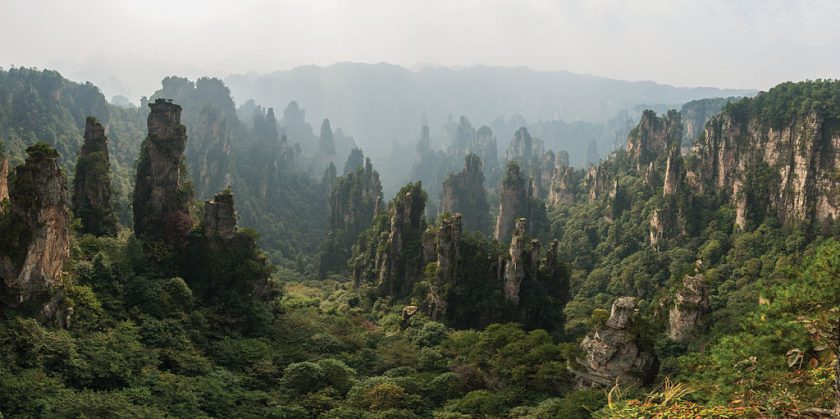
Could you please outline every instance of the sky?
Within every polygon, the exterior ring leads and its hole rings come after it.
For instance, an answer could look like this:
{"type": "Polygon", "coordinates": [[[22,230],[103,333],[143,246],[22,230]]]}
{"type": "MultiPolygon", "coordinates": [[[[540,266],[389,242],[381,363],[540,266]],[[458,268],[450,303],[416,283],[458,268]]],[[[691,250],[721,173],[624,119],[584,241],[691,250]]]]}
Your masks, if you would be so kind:
{"type": "Polygon", "coordinates": [[[370,63],[385,62],[412,68],[435,66],[461,67],[474,65],[523,66],[538,70],[563,70],[626,80],[647,80],[675,85],[766,89],[782,81],[812,78],[840,78],[840,2],[831,0],[788,1],[782,0],[595,0],[591,1],[503,0],[141,0],[0,0],[0,66],[54,68],[71,78],[87,77],[111,91],[130,95],[153,91],[163,75],[174,74],[185,76],[267,73],[303,65],[325,65],[345,61],[370,63]]]}

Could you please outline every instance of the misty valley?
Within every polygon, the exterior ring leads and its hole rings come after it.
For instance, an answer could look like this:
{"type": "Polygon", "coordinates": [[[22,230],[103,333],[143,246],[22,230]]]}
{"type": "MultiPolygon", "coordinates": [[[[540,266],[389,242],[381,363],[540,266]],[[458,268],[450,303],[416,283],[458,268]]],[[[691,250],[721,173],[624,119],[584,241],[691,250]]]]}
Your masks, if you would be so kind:
{"type": "Polygon", "coordinates": [[[102,93],[106,89],[42,67],[0,67],[0,418],[638,418],[839,417],[840,405],[840,80],[814,78],[783,82],[767,89],[686,88],[555,71],[489,66],[404,68],[394,64],[342,63],[272,72],[161,79],[157,89],[137,98],[102,93]]]}

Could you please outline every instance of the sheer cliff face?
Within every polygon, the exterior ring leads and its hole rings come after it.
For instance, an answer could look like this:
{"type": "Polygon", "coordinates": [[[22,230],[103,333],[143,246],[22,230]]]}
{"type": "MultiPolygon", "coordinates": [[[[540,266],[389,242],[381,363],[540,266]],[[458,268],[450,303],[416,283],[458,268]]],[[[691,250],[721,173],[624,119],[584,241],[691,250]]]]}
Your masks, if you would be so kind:
{"type": "Polygon", "coordinates": [[[370,284],[376,287],[381,295],[404,297],[412,291],[415,283],[422,278],[424,265],[422,238],[426,225],[424,215],[426,196],[419,182],[408,184],[400,190],[390,204],[386,216],[378,216],[374,221],[374,225],[362,234],[353,248],[352,258],[349,262],[356,285],[370,284]]]}
{"type": "MultiPolygon", "coordinates": [[[[9,169],[8,160],[0,156],[0,202],[9,199],[8,182],[8,171],[9,169]]],[[[2,212],[2,208],[0,208],[0,213],[2,212]]]]}
{"type": "Polygon", "coordinates": [[[37,294],[44,293],[53,287],[60,285],[63,265],[69,256],[69,241],[67,199],[67,190],[62,172],[58,165],[58,153],[44,144],[40,143],[27,149],[28,155],[25,164],[17,167],[14,183],[10,190],[11,214],[5,215],[12,218],[7,231],[2,232],[4,242],[0,248],[0,272],[7,290],[7,298],[13,298],[12,304],[18,304],[37,294]]]}
{"type": "Polygon", "coordinates": [[[501,185],[499,194],[500,198],[500,206],[495,229],[494,238],[498,241],[503,242],[510,240],[512,232],[515,226],[515,222],[518,217],[527,217],[528,213],[527,205],[530,197],[529,190],[529,184],[520,170],[519,165],[515,163],[509,164],[501,185]]]}
{"type": "Polygon", "coordinates": [[[137,170],[133,205],[135,234],[140,237],[165,240],[168,244],[179,244],[192,227],[188,204],[192,196],[184,184],[185,175],[182,171],[182,161],[187,138],[185,127],[180,124],[181,107],[162,98],[149,105],[151,109],[148,119],[148,136],[143,146],[137,170]]]}
{"type": "Polygon", "coordinates": [[[205,202],[203,223],[204,233],[205,237],[214,237],[229,240],[235,236],[236,232],[236,214],[234,206],[234,199],[233,194],[228,191],[224,191],[216,194],[213,200],[209,200],[205,202]]]}
{"type": "Polygon", "coordinates": [[[626,149],[631,158],[636,164],[636,168],[639,172],[650,163],[663,159],[672,147],[679,147],[683,132],[680,115],[677,111],[671,111],[659,118],[654,111],[646,110],[643,114],[638,126],[632,130],[628,137],[626,149]]]}
{"type": "Polygon", "coordinates": [[[829,224],[840,215],[840,188],[835,175],[840,166],[840,132],[834,128],[837,124],[814,110],[775,127],[760,123],[755,115],[731,110],[714,117],[706,127],[705,137],[696,143],[693,151],[697,158],[693,160],[687,176],[691,185],[701,191],[722,194],[736,207],[736,223],[742,228],[751,223],[760,223],[763,216],[775,214],[786,224],[800,221],[817,226],[829,224]]]}
{"type": "Polygon", "coordinates": [[[527,179],[516,162],[509,162],[499,190],[500,203],[499,210],[493,237],[500,242],[507,242],[511,237],[517,218],[523,217],[529,219],[527,232],[531,235],[538,235],[537,233],[542,231],[547,222],[545,203],[532,195],[534,189],[531,181],[527,179]]]}
{"type": "Polygon", "coordinates": [[[475,154],[470,153],[466,156],[464,169],[460,173],[450,175],[443,183],[443,191],[441,201],[441,214],[447,213],[454,214],[459,212],[462,216],[464,229],[471,231],[489,232],[490,222],[489,205],[487,201],[487,192],[484,186],[484,178],[481,159],[475,154]]]}
{"type": "Polygon", "coordinates": [[[115,235],[117,227],[111,203],[110,167],[109,161],[108,142],[103,126],[92,117],[88,117],[86,121],[86,127],[84,135],[85,141],[77,160],[72,203],[74,215],[80,219],[82,224],[82,232],[97,235],[115,235]]]}
{"type": "Polygon", "coordinates": [[[381,203],[382,187],[379,178],[379,174],[374,170],[371,161],[367,159],[362,167],[355,168],[352,172],[337,179],[331,190],[329,199],[330,209],[328,236],[322,244],[319,263],[319,273],[323,277],[332,272],[342,272],[346,267],[347,261],[351,255],[351,247],[361,233],[367,229],[378,212],[378,207],[381,203]]]}

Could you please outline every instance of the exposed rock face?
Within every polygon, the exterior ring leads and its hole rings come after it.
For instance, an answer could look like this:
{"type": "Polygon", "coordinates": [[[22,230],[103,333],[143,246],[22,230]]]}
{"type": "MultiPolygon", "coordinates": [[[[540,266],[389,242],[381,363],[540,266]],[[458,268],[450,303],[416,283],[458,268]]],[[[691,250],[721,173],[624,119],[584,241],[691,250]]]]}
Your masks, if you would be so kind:
{"type": "Polygon", "coordinates": [[[234,198],[232,193],[228,190],[215,194],[214,199],[205,201],[204,210],[203,226],[205,237],[215,237],[229,240],[235,236],[237,228],[236,225],[236,214],[234,206],[234,198]]]}
{"type": "Polygon", "coordinates": [[[549,185],[548,198],[548,205],[552,207],[565,204],[570,204],[574,203],[577,197],[577,180],[574,168],[562,164],[558,164],[555,169],[549,185]]]}
{"type": "Polygon", "coordinates": [[[655,112],[651,110],[645,110],[638,126],[633,129],[628,137],[626,149],[639,172],[651,162],[665,159],[672,146],[679,147],[682,136],[682,126],[679,113],[675,111],[670,111],[662,117],[657,117],[655,112]]]}
{"type": "Polygon", "coordinates": [[[707,288],[704,276],[700,273],[693,276],[686,275],[683,281],[683,287],[675,296],[674,303],[669,312],[669,327],[668,334],[671,339],[678,342],[684,342],[693,337],[694,333],[703,323],[703,317],[709,309],[709,302],[707,288]]]}
{"type": "Polygon", "coordinates": [[[765,216],[775,215],[785,224],[801,221],[807,224],[826,227],[840,216],[840,184],[836,180],[835,174],[840,166],[840,133],[835,129],[837,118],[813,110],[778,124],[762,122],[761,116],[729,109],[712,119],[706,127],[705,136],[695,144],[693,151],[697,156],[689,170],[691,185],[701,191],[722,194],[736,207],[736,223],[743,228],[749,223],[760,223],[765,216]]]}
{"type": "Polygon", "coordinates": [[[77,161],[72,204],[74,215],[81,220],[82,232],[99,236],[116,234],[117,222],[113,212],[111,201],[110,166],[109,162],[108,141],[103,126],[92,117],[87,117],[84,137],[85,141],[77,161]]]}
{"type": "Polygon", "coordinates": [[[500,207],[495,229],[494,238],[501,242],[509,239],[517,218],[527,216],[528,211],[527,207],[529,196],[529,186],[525,178],[520,171],[519,165],[515,163],[510,163],[504,176],[500,190],[500,207]]]}
{"type": "Polygon", "coordinates": [[[328,237],[322,245],[319,266],[319,271],[322,277],[331,272],[343,271],[351,254],[351,247],[361,233],[370,226],[373,219],[378,213],[382,191],[379,175],[374,169],[368,158],[362,167],[336,180],[329,197],[330,213],[328,237]]]}
{"type": "Polygon", "coordinates": [[[500,206],[495,228],[494,237],[497,241],[505,242],[511,238],[511,234],[515,226],[516,219],[523,217],[531,221],[528,232],[538,231],[545,222],[545,205],[541,200],[533,198],[531,194],[531,183],[521,172],[518,163],[510,161],[500,187],[500,206]]]}
{"type": "Polygon", "coordinates": [[[459,213],[463,215],[463,228],[470,231],[489,232],[490,224],[490,209],[487,200],[487,192],[484,186],[484,176],[482,170],[482,162],[478,155],[470,153],[466,156],[464,169],[460,173],[450,175],[443,183],[443,189],[441,201],[441,214],[448,213],[452,214],[459,213]]]}
{"type": "Polygon", "coordinates": [[[539,256],[539,242],[536,242],[536,246],[533,246],[530,255],[526,253],[525,241],[527,220],[523,218],[516,219],[516,224],[509,249],[509,254],[510,258],[506,264],[504,272],[504,293],[506,298],[515,305],[518,306],[520,301],[520,287],[526,276],[526,269],[531,272],[537,272],[533,265],[535,264],[534,255],[539,256]]]}
{"type": "Polygon", "coordinates": [[[532,138],[526,127],[522,127],[516,131],[507,151],[505,157],[507,161],[516,161],[520,163],[520,166],[527,170],[531,167],[533,159],[541,159],[545,152],[542,140],[536,138],[532,138]]]}
{"type": "Polygon", "coordinates": [[[357,286],[365,282],[375,284],[381,294],[396,297],[403,297],[413,290],[414,284],[423,277],[424,259],[422,237],[426,227],[424,215],[426,196],[419,183],[410,183],[401,189],[389,206],[389,220],[382,220],[361,236],[353,250],[353,257],[350,262],[353,272],[354,280],[357,286]]]}
{"type": "Polygon", "coordinates": [[[460,255],[462,234],[461,215],[456,213],[449,217],[442,218],[440,225],[434,237],[434,257],[436,269],[436,275],[429,288],[429,315],[433,320],[442,321],[445,317],[447,309],[447,287],[456,281],[458,270],[458,263],[460,255]]]}
{"type": "Polygon", "coordinates": [[[202,198],[211,194],[215,191],[233,185],[231,158],[233,135],[233,127],[229,126],[230,122],[236,115],[227,113],[216,107],[204,107],[200,113],[190,132],[193,140],[186,151],[191,170],[195,172],[193,176],[195,189],[197,197],[202,198]]]}
{"type": "Polygon", "coordinates": [[[610,316],[603,329],[589,333],[581,343],[581,347],[586,354],[585,360],[578,360],[584,371],[572,371],[577,375],[582,386],[601,386],[606,387],[613,386],[617,382],[622,385],[643,385],[655,375],[658,365],[655,355],[649,350],[640,345],[639,336],[631,330],[636,316],[636,300],[632,297],[623,297],[618,299],[613,303],[610,316]]]}
{"type": "Polygon", "coordinates": [[[706,123],[714,116],[720,112],[727,103],[735,99],[731,97],[729,98],[718,98],[702,99],[689,102],[683,105],[680,110],[681,117],[684,127],[683,145],[688,146],[702,134],[706,123]]]}
{"type": "MultiPolygon", "coordinates": [[[[466,117],[461,116],[457,125],[452,132],[449,133],[449,142],[446,153],[446,156],[449,162],[456,164],[462,159],[471,153],[479,157],[484,164],[488,165],[488,169],[493,170],[494,166],[498,160],[497,151],[497,143],[492,131],[489,127],[485,126],[475,129],[466,117]]],[[[422,143],[428,148],[428,127],[424,125],[424,130],[417,150],[422,153],[419,147],[422,143]]]]}
{"type": "Polygon", "coordinates": [[[60,285],[63,265],[69,257],[69,241],[67,199],[67,190],[62,172],[58,163],[58,153],[43,142],[27,148],[28,156],[24,164],[16,168],[15,180],[10,192],[11,213],[4,216],[12,217],[6,231],[0,232],[3,239],[0,245],[0,275],[6,288],[6,301],[13,305],[17,305],[37,295],[46,295],[50,289],[60,285]]]}
{"type": "MultiPolygon", "coordinates": [[[[8,182],[8,166],[9,168],[8,160],[0,156],[0,202],[9,199],[8,182]]],[[[2,213],[2,209],[0,206],[0,213],[2,213]]]]}
{"type": "Polygon", "coordinates": [[[680,184],[682,180],[682,168],[681,161],[682,163],[680,152],[678,147],[672,146],[667,159],[663,189],[663,196],[668,196],[677,193],[680,184]]]}
{"type": "Polygon", "coordinates": [[[189,191],[184,188],[184,178],[186,174],[182,172],[183,155],[187,138],[185,127],[180,124],[181,106],[164,99],[159,99],[149,105],[151,109],[147,123],[149,132],[142,149],[138,166],[133,202],[135,234],[139,237],[151,239],[161,239],[170,244],[179,244],[186,236],[192,226],[188,205],[191,198],[189,191]]]}

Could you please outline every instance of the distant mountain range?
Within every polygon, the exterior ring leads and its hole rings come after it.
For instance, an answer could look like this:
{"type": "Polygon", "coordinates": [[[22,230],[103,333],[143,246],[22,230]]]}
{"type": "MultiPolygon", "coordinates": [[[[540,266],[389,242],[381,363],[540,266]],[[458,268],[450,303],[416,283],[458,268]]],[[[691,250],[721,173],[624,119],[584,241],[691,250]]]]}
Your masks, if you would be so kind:
{"type": "MultiPolygon", "coordinates": [[[[283,109],[293,100],[307,110],[308,119],[315,121],[327,118],[353,136],[358,144],[374,157],[390,151],[390,143],[413,144],[419,136],[422,115],[426,115],[434,138],[437,131],[451,117],[467,116],[474,125],[505,126],[498,121],[512,118],[532,124],[549,121],[605,123],[623,111],[637,112],[642,107],[661,108],[678,108],[685,102],[704,98],[755,95],[755,90],[722,89],[707,87],[676,87],[647,81],[637,82],[623,81],[562,71],[537,71],[522,67],[514,68],[476,66],[462,69],[426,68],[415,71],[389,64],[338,63],[327,67],[304,66],[268,74],[230,75],[223,80],[230,88],[236,102],[240,104],[250,99],[261,105],[283,109]]],[[[494,132],[503,150],[517,127],[508,127],[512,132],[494,132]]]]}

